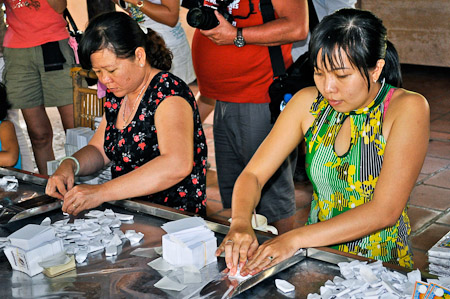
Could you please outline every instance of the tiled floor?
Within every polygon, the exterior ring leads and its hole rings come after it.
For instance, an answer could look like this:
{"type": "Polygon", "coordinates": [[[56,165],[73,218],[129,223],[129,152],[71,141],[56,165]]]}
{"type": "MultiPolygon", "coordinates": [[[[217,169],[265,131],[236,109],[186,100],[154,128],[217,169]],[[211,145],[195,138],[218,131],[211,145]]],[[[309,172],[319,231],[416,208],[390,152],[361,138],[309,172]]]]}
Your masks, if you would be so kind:
{"type": "MultiPolygon", "coordinates": [[[[428,270],[426,251],[450,230],[450,96],[448,92],[450,81],[450,68],[441,68],[403,65],[404,88],[418,92],[425,96],[428,100],[431,108],[431,136],[427,156],[423,167],[415,187],[411,195],[409,203],[409,214],[412,226],[411,241],[414,254],[415,266],[422,270],[428,270]]],[[[211,164],[207,179],[208,215],[221,220],[227,220],[231,215],[231,211],[222,208],[215,169],[213,136],[212,129],[212,115],[206,119],[204,126],[208,142],[209,160],[211,164]]],[[[296,225],[300,226],[304,224],[308,214],[312,191],[311,184],[296,184],[296,200],[297,206],[296,225]]]]}

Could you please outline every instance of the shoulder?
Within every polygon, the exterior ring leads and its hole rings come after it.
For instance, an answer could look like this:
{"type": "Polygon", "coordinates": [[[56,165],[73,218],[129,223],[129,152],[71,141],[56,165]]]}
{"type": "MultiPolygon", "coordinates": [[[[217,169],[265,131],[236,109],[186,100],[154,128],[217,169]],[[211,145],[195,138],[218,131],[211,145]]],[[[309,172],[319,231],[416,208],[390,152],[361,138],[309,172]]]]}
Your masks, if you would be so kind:
{"type": "Polygon", "coordinates": [[[189,101],[193,98],[193,94],[188,85],[181,79],[169,72],[159,72],[152,81],[155,82],[153,86],[151,86],[152,89],[157,91],[157,97],[161,99],[171,96],[175,96],[177,95],[182,97],[189,101]]]}
{"type": "Polygon", "coordinates": [[[13,136],[12,134],[16,135],[15,134],[15,129],[14,124],[10,121],[6,120],[2,120],[0,124],[0,134],[4,137],[9,136],[13,136]]]}
{"type": "Polygon", "coordinates": [[[399,88],[394,93],[392,97],[388,108],[385,114],[383,124],[383,133],[387,139],[392,130],[395,129],[405,132],[409,132],[415,136],[418,134],[424,136],[428,134],[430,123],[430,109],[427,101],[425,97],[418,93],[399,88]]]}
{"type": "Polygon", "coordinates": [[[0,130],[15,130],[14,125],[11,121],[7,120],[4,120],[0,122],[0,130]]]}
{"type": "Polygon", "coordinates": [[[386,114],[386,118],[394,117],[398,117],[402,115],[407,115],[410,117],[429,117],[429,106],[428,102],[424,96],[418,93],[401,88],[398,88],[394,93],[391,100],[388,110],[386,114]]]}

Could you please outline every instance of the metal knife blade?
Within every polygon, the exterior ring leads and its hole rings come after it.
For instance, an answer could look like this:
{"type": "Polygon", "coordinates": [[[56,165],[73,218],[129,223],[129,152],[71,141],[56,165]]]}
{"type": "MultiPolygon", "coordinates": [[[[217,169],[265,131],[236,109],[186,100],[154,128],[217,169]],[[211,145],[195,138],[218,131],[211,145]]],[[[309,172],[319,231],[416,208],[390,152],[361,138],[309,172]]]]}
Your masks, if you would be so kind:
{"type": "Polygon", "coordinates": [[[200,296],[207,298],[231,298],[238,295],[256,285],[262,281],[280,272],[305,259],[306,255],[306,250],[300,249],[291,257],[272,267],[258,273],[250,278],[240,282],[240,281],[234,279],[230,279],[227,274],[221,273],[220,277],[208,283],[200,292],[200,296]]]}

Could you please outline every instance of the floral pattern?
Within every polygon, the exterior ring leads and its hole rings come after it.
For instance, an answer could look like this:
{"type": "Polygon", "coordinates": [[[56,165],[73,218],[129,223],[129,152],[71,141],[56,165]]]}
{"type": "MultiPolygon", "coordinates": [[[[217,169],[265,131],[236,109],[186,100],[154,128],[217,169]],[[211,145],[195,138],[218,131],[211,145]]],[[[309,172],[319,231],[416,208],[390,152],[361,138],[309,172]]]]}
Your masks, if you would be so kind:
{"type": "Polygon", "coordinates": [[[140,167],[160,155],[157,132],[154,118],[157,107],[167,98],[171,96],[179,96],[185,99],[192,106],[194,123],[194,165],[191,173],[179,183],[163,191],[146,196],[146,200],[163,205],[172,207],[182,211],[187,211],[206,216],[206,175],[207,153],[206,138],[201,123],[196,101],[189,87],[179,78],[167,72],[159,72],[151,81],[131,122],[123,129],[116,128],[115,124],[123,98],[118,98],[108,91],[104,107],[107,124],[104,145],[105,153],[112,162],[111,170],[113,178],[120,176],[140,167]]]}
{"type": "MultiPolygon", "coordinates": [[[[376,98],[366,107],[347,113],[341,113],[334,110],[320,93],[309,111],[315,116],[315,120],[305,136],[307,148],[306,159],[307,173],[313,185],[314,193],[309,217],[307,225],[327,220],[344,212],[368,202],[372,199],[383,161],[384,150],[386,142],[381,132],[383,121],[384,107],[383,102],[392,86],[388,84],[383,84],[376,98]],[[346,118],[350,118],[350,148],[344,155],[338,156],[334,149],[334,142],[346,118]]],[[[406,207],[396,224],[369,235],[353,241],[332,246],[341,251],[376,259],[406,267],[412,268],[413,264],[411,252],[408,246],[408,237],[411,229],[406,207]]]]}

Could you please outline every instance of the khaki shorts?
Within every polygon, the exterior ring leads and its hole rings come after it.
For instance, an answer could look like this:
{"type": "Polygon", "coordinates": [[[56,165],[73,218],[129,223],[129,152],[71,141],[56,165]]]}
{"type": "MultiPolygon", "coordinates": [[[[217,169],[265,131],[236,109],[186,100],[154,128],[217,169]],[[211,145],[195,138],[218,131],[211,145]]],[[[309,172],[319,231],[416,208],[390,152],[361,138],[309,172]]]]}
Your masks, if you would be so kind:
{"type": "Polygon", "coordinates": [[[43,55],[41,46],[26,48],[4,48],[5,68],[3,74],[3,81],[7,88],[8,98],[14,109],[22,109],[36,107],[42,105],[46,107],[65,106],[63,105],[73,104],[73,93],[72,82],[70,74],[70,69],[75,64],[73,51],[68,44],[68,39],[59,41],[60,50],[66,61],[61,70],[45,71],[43,55]]]}

